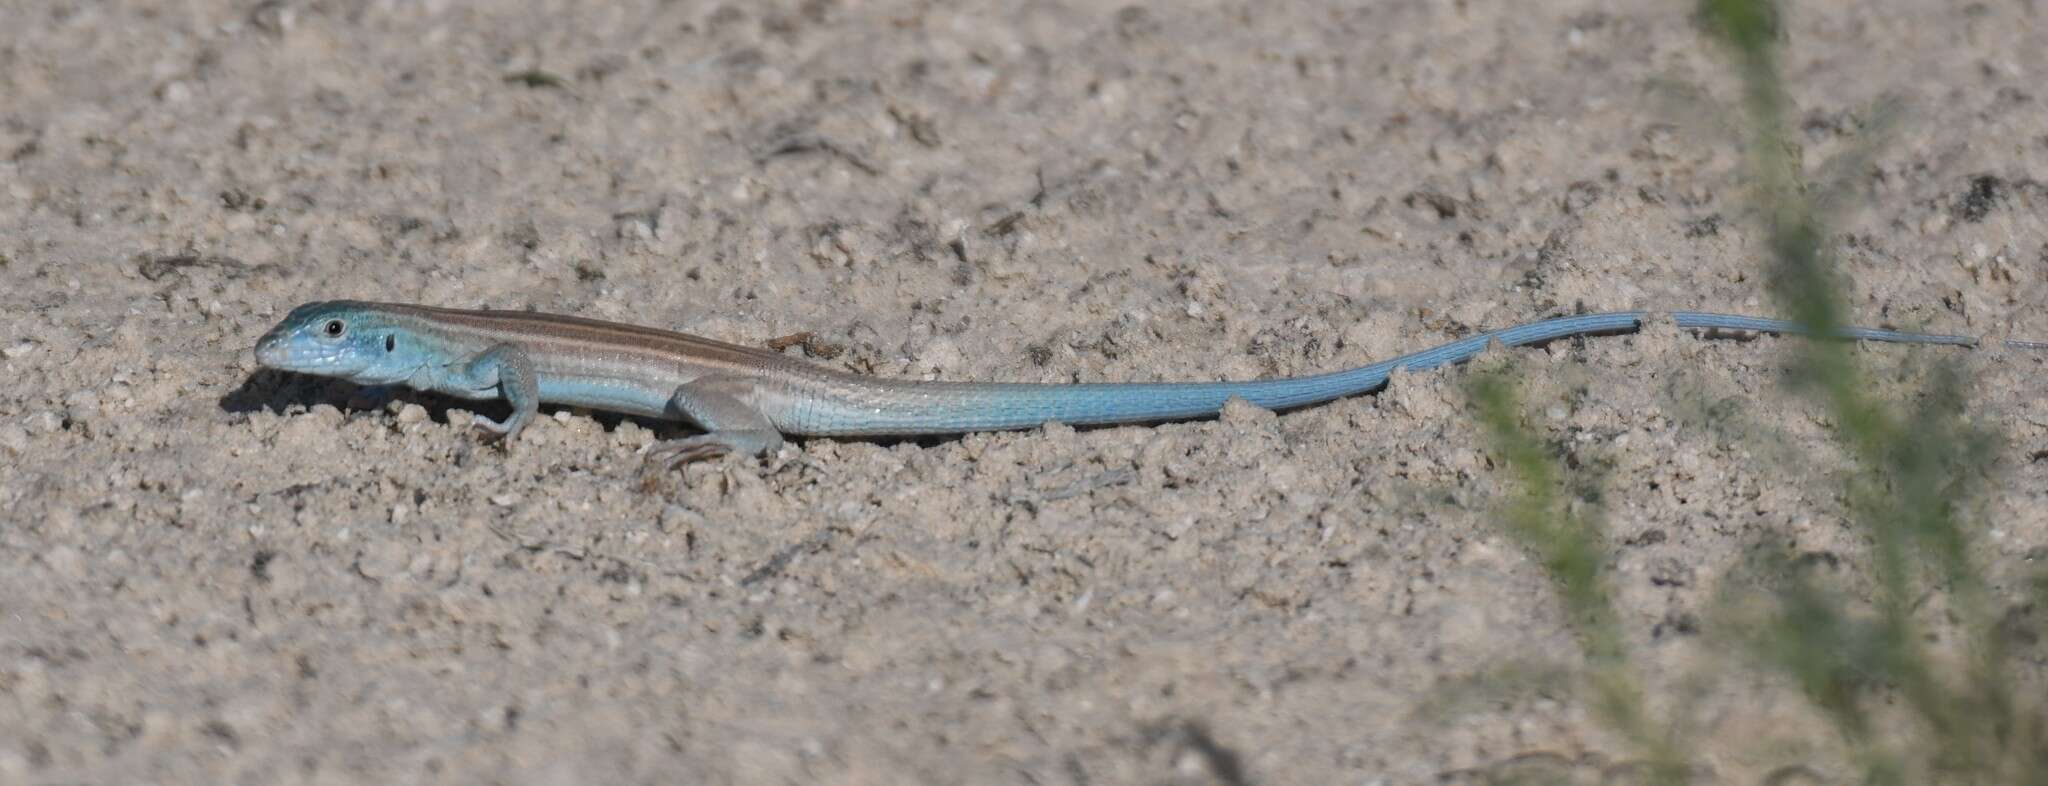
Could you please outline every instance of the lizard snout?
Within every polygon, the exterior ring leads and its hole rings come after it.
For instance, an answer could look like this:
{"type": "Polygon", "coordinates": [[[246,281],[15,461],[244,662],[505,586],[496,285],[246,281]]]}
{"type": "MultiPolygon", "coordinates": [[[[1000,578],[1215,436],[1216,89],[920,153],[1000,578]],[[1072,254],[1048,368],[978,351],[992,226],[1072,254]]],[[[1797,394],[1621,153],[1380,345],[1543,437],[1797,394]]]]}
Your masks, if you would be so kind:
{"type": "Polygon", "coordinates": [[[254,357],[261,366],[276,368],[281,367],[287,362],[289,356],[286,337],[273,332],[265,335],[256,343],[254,350],[254,357]]]}

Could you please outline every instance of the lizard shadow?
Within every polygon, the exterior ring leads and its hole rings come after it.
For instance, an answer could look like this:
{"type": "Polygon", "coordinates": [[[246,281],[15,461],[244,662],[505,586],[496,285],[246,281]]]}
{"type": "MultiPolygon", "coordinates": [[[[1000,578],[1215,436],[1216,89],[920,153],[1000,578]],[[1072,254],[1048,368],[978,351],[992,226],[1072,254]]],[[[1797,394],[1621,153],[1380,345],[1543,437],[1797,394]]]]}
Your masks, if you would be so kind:
{"type": "MultiPolygon", "coordinates": [[[[510,405],[501,400],[471,400],[399,386],[362,385],[352,382],[259,368],[244,379],[239,386],[218,398],[219,409],[230,414],[245,415],[261,411],[283,416],[325,404],[350,416],[373,413],[396,401],[420,404],[435,423],[451,424],[450,411],[461,410],[501,420],[511,413],[510,405]]],[[[559,409],[593,418],[609,433],[629,421],[654,433],[658,440],[672,439],[698,432],[685,423],[554,405],[542,405],[543,417],[559,409]]]]}
{"type": "Polygon", "coordinates": [[[305,410],[323,403],[345,411],[354,402],[360,402],[366,387],[345,381],[320,379],[260,368],[245,377],[239,386],[221,396],[216,403],[222,411],[232,414],[245,415],[259,411],[283,414],[294,404],[305,410]]]}

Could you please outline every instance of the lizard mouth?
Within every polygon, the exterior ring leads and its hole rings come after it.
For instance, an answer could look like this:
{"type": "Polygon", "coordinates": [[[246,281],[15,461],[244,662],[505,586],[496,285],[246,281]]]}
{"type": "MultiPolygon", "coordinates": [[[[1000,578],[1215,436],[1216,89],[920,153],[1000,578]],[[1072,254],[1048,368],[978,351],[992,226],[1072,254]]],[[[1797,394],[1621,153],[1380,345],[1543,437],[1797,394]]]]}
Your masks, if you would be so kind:
{"type": "Polygon", "coordinates": [[[257,362],[264,367],[285,371],[335,376],[344,375],[354,370],[349,365],[350,356],[341,348],[301,340],[290,331],[274,331],[265,335],[257,342],[253,353],[257,362]]]}
{"type": "Polygon", "coordinates": [[[255,345],[254,354],[256,361],[263,366],[273,368],[282,368],[288,360],[288,353],[283,341],[276,340],[275,336],[266,336],[255,345]]]}
{"type": "Polygon", "coordinates": [[[253,354],[257,362],[264,367],[282,370],[299,370],[304,364],[303,352],[294,352],[294,338],[292,331],[284,329],[280,326],[265,333],[256,343],[253,354]]]}

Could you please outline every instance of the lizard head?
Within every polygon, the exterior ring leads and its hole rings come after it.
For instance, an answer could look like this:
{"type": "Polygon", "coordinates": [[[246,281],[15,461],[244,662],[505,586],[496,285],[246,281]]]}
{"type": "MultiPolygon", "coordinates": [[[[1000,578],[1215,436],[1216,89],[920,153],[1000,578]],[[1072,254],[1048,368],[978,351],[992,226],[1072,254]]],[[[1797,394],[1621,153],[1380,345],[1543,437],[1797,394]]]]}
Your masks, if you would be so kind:
{"type": "Polygon", "coordinates": [[[364,384],[388,384],[403,381],[424,364],[419,355],[421,349],[394,317],[372,304],[352,301],[321,301],[297,306],[258,340],[254,352],[257,362],[265,367],[292,372],[347,379],[364,384]]]}

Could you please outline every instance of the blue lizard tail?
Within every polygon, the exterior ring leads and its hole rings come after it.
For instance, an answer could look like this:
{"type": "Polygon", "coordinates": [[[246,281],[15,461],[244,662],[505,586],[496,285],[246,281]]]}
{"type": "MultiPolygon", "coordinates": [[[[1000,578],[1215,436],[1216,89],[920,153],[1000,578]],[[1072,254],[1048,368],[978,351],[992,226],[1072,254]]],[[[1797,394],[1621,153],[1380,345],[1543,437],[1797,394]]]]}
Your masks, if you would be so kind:
{"type": "MultiPolygon", "coordinates": [[[[1216,415],[1233,396],[1265,409],[1287,410],[1380,390],[1396,370],[1423,371],[1467,361],[1496,341],[1510,348],[1575,336],[1634,332],[1658,312],[1635,311],[1577,315],[1550,319],[1470,336],[1392,359],[1338,372],[1270,380],[1185,383],[1020,384],[1016,383],[907,383],[886,385],[870,399],[817,406],[787,426],[795,433],[844,436],[934,434],[1036,427],[1049,422],[1083,425],[1127,424],[1199,418],[1216,415]]],[[[1804,335],[1811,332],[1792,321],[1700,312],[1667,312],[1680,328],[1804,335]]],[[[1882,342],[1976,346],[1977,338],[1847,326],[1836,333],[1837,338],[1882,342]]],[[[2008,345],[2026,349],[2031,342],[2008,341],[2008,345]]]]}

